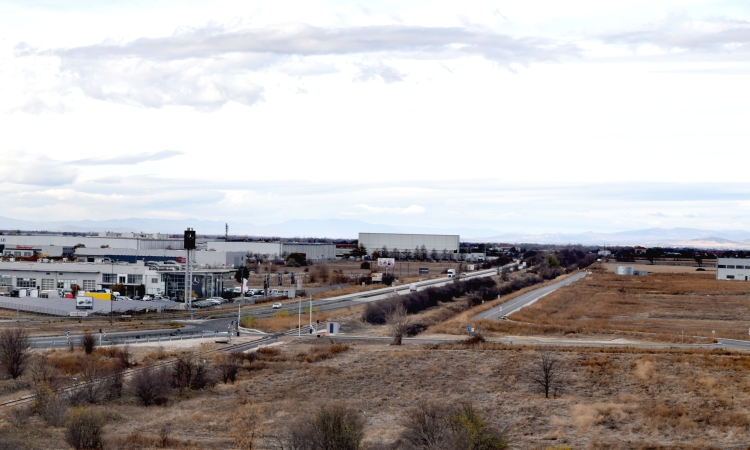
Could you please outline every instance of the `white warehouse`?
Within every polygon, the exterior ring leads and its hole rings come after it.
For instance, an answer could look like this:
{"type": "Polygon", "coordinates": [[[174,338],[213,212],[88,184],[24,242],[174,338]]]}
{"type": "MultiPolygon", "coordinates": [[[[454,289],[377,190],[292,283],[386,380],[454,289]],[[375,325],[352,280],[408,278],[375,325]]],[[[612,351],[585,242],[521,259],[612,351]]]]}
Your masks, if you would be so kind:
{"type": "Polygon", "coordinates": [[[369,254],[373,252],[381,249],[385,246],[389,251],[393,251],[394,249],[411,251],[417,248],[424,246],[428,252],[435,250],[441,254],[446,253],[454,254],[459,252],[460,235],[409,234],[381,233],[359,233],[359,244],[363,244],[369,254]]]}
{"type": "Polygon", "coordinates": [[[750,274],[750,259],[730,258],[717,258],[717,265],[716,280],[738,280],[747,281],[750,274]]]}

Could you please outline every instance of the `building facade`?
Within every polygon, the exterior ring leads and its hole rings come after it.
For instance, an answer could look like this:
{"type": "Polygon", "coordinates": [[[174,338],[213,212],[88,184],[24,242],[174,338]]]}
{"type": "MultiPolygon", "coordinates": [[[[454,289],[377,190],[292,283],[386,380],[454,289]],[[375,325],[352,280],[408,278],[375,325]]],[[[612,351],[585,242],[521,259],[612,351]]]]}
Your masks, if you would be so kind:
{"type": "Polygon", "coordinates": [[[717,263],[716,280],[737,280],[748,281],[750,274],[750,259],[730,258],[718,258],[717,263]]]}
{"type": "Polygon", "coordinates": [[[368,254],[378,251],[385,247],[390,251],[397,249],[401,251],[412,251],[416,248],[421,248],[423,245],[429,254],[434,250],[441,254],[447,253],[453,255],[452,259],[456,259],[456,255],[459,251],[460,235],[407,234],[381,233],[359,233],[359,244],[363,244],[368,254]]]}
{"type": "MultiPolygon", "coordinates": [[[[142,263],[136,264],[113,263],[107,264],[70,262],[62,263],[0,262],[0,291],[8,292],[13,289],[24,288],[44,290],[61,289],[69,291],[74,284],[87,291],[109,288],[114,285],[124,285],[129,295],[139,286],[143,285],[146,295],[166,294],[172,296],[182,295],[185,285],[185,269],[165,268],[164,270],[152,269],[142,263]]],[[[200,297],[208,297],[222,294],[225,284],[231,287],[233,269],[207,269],[197,268],[192,270],[193,291],[200,297]]]]}

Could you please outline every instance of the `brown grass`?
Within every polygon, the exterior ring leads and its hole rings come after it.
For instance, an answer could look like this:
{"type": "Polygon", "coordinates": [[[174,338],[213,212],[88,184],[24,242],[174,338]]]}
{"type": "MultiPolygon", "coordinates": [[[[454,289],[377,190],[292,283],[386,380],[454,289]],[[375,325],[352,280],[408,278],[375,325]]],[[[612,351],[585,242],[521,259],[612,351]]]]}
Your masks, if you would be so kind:
{"type": "Polygon", "coordinates": [[[712,330],[716,330],[716,337],[748,339],[748,324],[750,320],[750,297],[746,283],[714,280],[713,275],[702,273],[673,273],[653,274],[646,277],[620,276],[600,271],[567,287],[558,290],[512,315],[513,322],[501,321],[483,321],[477,324],[488,331],[520,335],[557,334],[620,334],[658,341],[679,343],[683,341],[682,334],[684,330],[684,343],[711,343],[712,330]]]}

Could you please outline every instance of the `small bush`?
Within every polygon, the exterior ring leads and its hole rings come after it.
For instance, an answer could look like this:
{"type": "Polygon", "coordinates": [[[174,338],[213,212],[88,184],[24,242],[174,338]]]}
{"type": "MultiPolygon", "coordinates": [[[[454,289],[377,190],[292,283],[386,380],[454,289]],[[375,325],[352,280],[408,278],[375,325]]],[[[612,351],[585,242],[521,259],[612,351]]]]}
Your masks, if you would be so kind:
{"type": "Polygon", "coordinates": [[[81,345],[87,355],[92,355],[93,351],[96,346],[96,337],[89,332],[85,332],[82,338],[81,345]]]}
{"type": "Polygon", "coordinates": [[[196,363],[191,355],[178,356],[176,363],[172,366],[172,378],[171,383],[172,387],[180,389],[195,389],[197,390],[213,386],[217,383],[217,379],[214,373],[209,366],[201,363],[196,363]]]}
{"type": "Polygon", "coordinates": [[[290,424],[284,436],[279,439],[286,448],[305,450],[329,449],[342,450],[358,450],[364,437],[364,430],[365,420],[360,412],[341,403],[333,403],[317,410],[312,416],[303,418],[296,423],[290,424]]]}
{"type": "Polygon", "coordinates": [[[31,410],[36,413],[47,423],[52,426],[58,427],[63,425],[65,421],[65,416],[69,406],[68,399],[59,395],[43,383],[41,383],[35,387],[35,399],[31,406],[31,410]]]}
{"type": "Polygon", "coordinates": [[[143,406],[158,405],[166,404],[168,402],[172,387],[170,382],[172,374],[168,366],[164,366],[157,368],[150,368],[136,372],[131,383],[134,395],[139,399],[143,406]]]}
{"type": "Polygon", "coordinates": [[[371,269],[371,267],[370,262],[366,261],[365,261],[361,263],[360,268],[361,269],[367,270],[371,269]]]}
{"type": "Polygon", "coordinates": [[[77,450],[98,450],[103,449],[103,430],[104,420],[97,414],[82,408],[75,408],[70,411],[66,425],[65,441],[72,447],[77,450]]]}

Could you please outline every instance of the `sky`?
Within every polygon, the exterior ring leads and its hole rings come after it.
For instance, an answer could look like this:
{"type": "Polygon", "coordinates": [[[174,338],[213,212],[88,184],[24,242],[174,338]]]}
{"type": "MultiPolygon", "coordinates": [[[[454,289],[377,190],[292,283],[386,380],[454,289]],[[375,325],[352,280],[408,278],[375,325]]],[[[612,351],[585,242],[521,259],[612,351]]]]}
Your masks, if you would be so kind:
{"type": "Polygon", "coordinates": [[[460,227],[513,232],[607,232],[646,228],[750,229],[749,139],[750,135],[750,3],[741,1],[673,0],[590,1],[272,1],[98,1],[0,0],[0,216],[29,220],[148,218],[193,218],[265,225],[293,219],[356,219],[378,224],[447,228],[460,227]]]}

